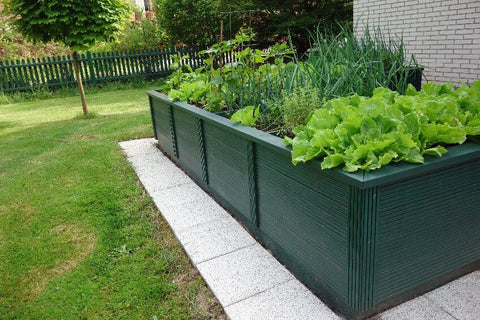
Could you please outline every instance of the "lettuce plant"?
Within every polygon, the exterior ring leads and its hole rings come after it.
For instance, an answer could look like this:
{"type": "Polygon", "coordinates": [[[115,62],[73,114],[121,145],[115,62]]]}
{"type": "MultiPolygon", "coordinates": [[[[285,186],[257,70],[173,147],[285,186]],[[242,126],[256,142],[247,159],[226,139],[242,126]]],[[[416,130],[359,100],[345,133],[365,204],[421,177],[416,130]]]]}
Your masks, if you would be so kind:
{"type": "Polygon", "coordinates": [[[322,158],[322,168],[326,169],[344,165],[344,170],[350,172],[361,170],[369,171],[377,169],[391,162],[404,161],[414,163],[423,163],[425,155],[440,156],[447,152],[446,145],[464,143],[468,135],[480,135],[480,130],[480,79],[470,87],[465,85],[453,91],[453,84],[434,85],[426,84],[423,91],[417,92],[411,85],[404,96],[383,87],[375,89],[371,98],[356,95],[329,100],[324,106],[313,113],[304,126],[299,126],[294,129],[295,138],[285,138],[285,143],[292,146],[292,162],[295,164],[317,158],[322,158]]]}

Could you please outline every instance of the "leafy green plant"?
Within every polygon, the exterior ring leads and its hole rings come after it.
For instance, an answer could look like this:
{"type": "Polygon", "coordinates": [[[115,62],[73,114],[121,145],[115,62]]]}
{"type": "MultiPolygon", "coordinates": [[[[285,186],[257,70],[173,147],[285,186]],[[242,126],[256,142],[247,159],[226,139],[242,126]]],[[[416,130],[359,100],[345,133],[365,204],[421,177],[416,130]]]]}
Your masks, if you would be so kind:
{"type": "Polygon", "coordinates": [[[351,172],[362,170],[370,171],[392,162],[405,161],[415,163],[424,163],[424,155],[433,155],[440,156],[446,152],[445,144],[462,144],[469,135],[480,135],[480,80],[470,87],[464,86],[452,92],[453,83],[441,85],[425,84],[424,91],[418,92],[410,85],[405,96],[385,88],[375,89],[373,96],[369,98],[357,95],[330,100],[322,108],[315,111],[305,125],[296,127],[293,131],[295,135],[293,139],[285,137],[285,143],[292,146],[292,162],[295,164],[308,161],[314,158],[322,158],[322,168],[328,169],[344,164],[344,170],[351,172]]]}
{"type": "Polygon", "coordinates": [[[207,55],[205,70],[187,72],[177,69],[170,79],[173,91],[169,92],[170,97],[177,100],[183,100],[202,105],[209,111],[237,110],[250,106],[260,106],[261,114],[257,122],[257,127],[282,134],[291,132],[293,128],[305,121],[309,114],[327,100],[338,97],[349,96],[356,93],[360,95],[371,96],[375,88],[393,86],[401,92],[405,91],[408,72],[415,66],[414,60],[406,60],[402,41],[385,38],[379,33],[370,34],[367,28],[363,37],[358,39],[346,27],[339,36],[325,36],[319,30],[312,34],[312,50],[302,61],[286,43],[276,44],[264,51],[242,46],[249,38],[244,35],[239,35],[234,39],[221,42],[202,52],[207,55]],[[224,63],[223,56],[236,51],[234,62],[224,63]]]}
{"type": "Polygon", "coordinates": [[[231,120],[234,121],[240,122],[242,124],[246,126],[254,126],[257,121],[258,121],[260,114],[260,107],[248,106],[246,107],[241,109],[237,111],[231,116],[231,120]]]}

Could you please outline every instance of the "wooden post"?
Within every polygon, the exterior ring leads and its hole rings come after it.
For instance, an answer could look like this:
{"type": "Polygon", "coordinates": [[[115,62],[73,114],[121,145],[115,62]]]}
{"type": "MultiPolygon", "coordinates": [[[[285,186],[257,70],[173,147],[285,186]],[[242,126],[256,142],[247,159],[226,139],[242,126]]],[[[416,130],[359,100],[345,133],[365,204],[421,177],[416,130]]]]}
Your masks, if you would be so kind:
{"type": "Polygon", "coordinates": [[[86,116],[88,113],[88,111],[86,103],[84,90],[81,77],[80,76],[79,66],[78,61],[78,54],[75,50],[72,54],[76,77],[79,91],[81,99],[83,112],[86,116]]]}

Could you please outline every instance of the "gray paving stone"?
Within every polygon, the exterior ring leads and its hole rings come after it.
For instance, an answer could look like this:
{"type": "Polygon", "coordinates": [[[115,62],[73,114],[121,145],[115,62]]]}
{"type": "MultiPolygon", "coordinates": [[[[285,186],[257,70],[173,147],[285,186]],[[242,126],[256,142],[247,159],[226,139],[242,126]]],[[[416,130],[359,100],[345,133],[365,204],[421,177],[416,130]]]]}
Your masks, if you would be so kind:
{"type": "Polygon", "coordinates": [[[175,230],[180,230],[203,224],[212,220],[218,219],[223,217],[230,216],[223,208],[210,197],[206,197],[201,199],[178,204],[176,203],[171,206],[162,205],[162,209],[161,212],[170,225],[175,230]]]}
{"type": "Polygon", "coordinates": [[[287,281],[295,279],[285,268],[262,247],[258,244],[254,245],[196,265],[198,269],[222,305],[225,307],[277,286],[287,281]]]}
{"type": "Polygon", "coordinates": [[[125,141],[120,142],[119,144],[123,150],[127,153],[130,158],[137,155],[143,155],[151,153],[155,153],[160,150],[153,145],[157,142],[154,138],[147,138],[145,139],[141,139],[125,141]]]}
{"type": "Polygon", "coordinates": [[[369,319],[376,320],[456,320],[456,319],[443,310],[436,304],[430,300],[424,295],[409,301],[398,306],[388,310],[378,315],[369,319]]]}
{"type": "Polygon", "coordinates": [[[183,171],[180,169],[165,156],[159,152],[142,155],[139,155],[129,158],[135,170],[139,176],[150,176],[161,175],[166,173],[173,172],[185,175],[183,171]]]}
{"type": "Polygon", "coordinates": [[[212,220],[204,224],[185,229],[178,230],[176,234],[194,264],[198,264],[207,260],[256,244],[256,241],[237,221],[227,214],[227,216],[214,220],[212,220]]]}
{"type": "Polygon", "coordinates": [[[172,171],[168,172],[163,172],[161,173],[157,172],[151,175],[145,174],[138,174],[140,180],[149,193],[171,188],[177,186],[194,183],[190,178],[181,172],[172,171]]]}
{"type": "Polygon", "coordinates": [[[154,168],[166,170],[170,170],[174,169],[176,170],[183,171],[179,168],[168,158],[159,151],[155,151],[155,152],[137,155],[127,158],[131,161],[133,165],[136,170],[138,169],[144,171],[144,172],[148,169],[154,168]]]}
{"type": "Polygon", "coordinates": [[[332,311],[301,283],[295,279],[231,305],[225,308],[227,315],[233,320],[338,320],[342,319],[332,311]]]}
{"type": "Polygon", "coordinates": [[[480,271],[476,271],[470,274],[449,283],[425,295],[429,299],[434,302],[453,316],[458,319],[467,320],[476,320],[480,319],[480,271]]]}
{"type": "Polygon", "coordinates": [[[161,212],[165,208],[183,204],[184,203],[195,201],[199,201],[205,199],[210,198],[208,194],[203,191],[200,187],[193,182],[189,183],[180,185],[165,189],[152,192],[150,194],[155,203],[161,212]]]}

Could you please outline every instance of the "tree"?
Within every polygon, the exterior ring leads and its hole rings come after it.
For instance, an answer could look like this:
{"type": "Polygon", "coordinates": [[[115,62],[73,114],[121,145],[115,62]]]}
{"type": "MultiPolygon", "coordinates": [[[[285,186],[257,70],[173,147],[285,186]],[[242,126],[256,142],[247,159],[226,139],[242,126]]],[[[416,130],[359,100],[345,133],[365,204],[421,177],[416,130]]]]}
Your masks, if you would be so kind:
{"type": "Polygon", "coordinates": [[[180,43],[188,45],[198,45],[202,46],[211,44],[218,41],[220,30],[220,11],[216,0],[157,0],[156,5],[156,12],[161,25],[165,30],[166,34],[173,43],[180,43]]]}
{"type": "Polygon", "coordinates": [[[339,31],[337,22],[348,24],[352,24],[353,12],[353,1],[349,0],[240,0],[235,2],[228,0],[218,0],[222,11],[234,10],[238,11],[256,9],[262,10],[251,13],[241,15],[235,15],[236,18],[249,23],[257,35],[257,41],[262,45],[286,39],[290,35],[293,43],[299,52],[304,52],[309,46],[309,30],[313,31],[320,23],[323,28],[327,28],[326,32],[332,32],[339,31]]]}
{"type": "Polygon", "coordinates": [[[25,37],[37,41],[45,42],[52,41],[63,43],[71,48],[76,77],[84,114],[88,114],[82,82],[80,77],[78,61],[78,51],[87,49],[97,41],[108,40],[120,30],[122,20],[126,17],[129,8],[123,0],[5,0],[5,11],[13,16],[13,22],[16,27],[25,37]]]}

